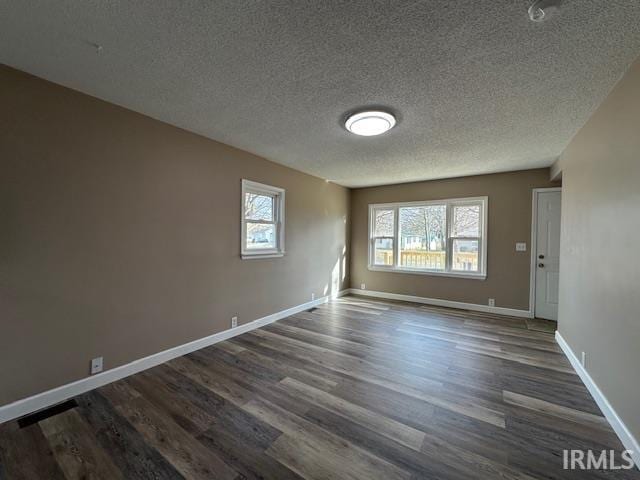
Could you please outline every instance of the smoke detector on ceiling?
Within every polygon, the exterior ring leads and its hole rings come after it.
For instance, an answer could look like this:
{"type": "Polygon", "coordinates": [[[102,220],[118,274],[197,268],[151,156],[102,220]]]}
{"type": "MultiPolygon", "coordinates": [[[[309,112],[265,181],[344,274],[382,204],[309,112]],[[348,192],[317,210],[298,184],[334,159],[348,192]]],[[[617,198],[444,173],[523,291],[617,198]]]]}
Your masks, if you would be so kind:
{"type": "Polygon", "coordinates": [[[531,21],[536,22],[541,22],[547,20],[551,16],[558,11],[562,0],[535,0],[533,4],[529,7],[528,12],[529,17],[531,21]]]}

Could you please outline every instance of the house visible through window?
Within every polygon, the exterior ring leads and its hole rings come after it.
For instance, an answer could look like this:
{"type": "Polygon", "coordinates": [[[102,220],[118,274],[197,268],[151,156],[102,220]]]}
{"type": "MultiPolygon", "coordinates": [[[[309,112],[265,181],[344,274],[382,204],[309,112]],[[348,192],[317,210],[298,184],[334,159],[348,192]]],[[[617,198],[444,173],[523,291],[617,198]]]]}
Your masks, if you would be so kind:
{"type": "Polygon", "coordinates": [[[243,258],[253,258],[281,256],[284,254],[284,203],[285,193],[283,189],[246,180],[242,180],[242,200],[243,204],[242,217],[241,253],[243,258]]]}
{"type": "Polygon", "coordinates": [[[486,255],[487,197],[474,198],[421,202],[370,205],[369,225],[370,239],[369,268],[373,270],[382,270],[441,275],[463,276],[475,278],[486,278],[486,255]]]}

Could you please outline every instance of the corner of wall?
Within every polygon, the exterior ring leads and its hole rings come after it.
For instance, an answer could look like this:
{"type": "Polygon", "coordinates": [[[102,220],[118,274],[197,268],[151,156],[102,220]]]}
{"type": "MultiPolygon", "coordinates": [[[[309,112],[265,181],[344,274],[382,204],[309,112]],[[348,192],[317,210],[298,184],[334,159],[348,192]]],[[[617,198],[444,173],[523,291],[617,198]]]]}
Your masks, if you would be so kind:
{"type": "Polygon", "coordinates": [[[562,155],[556,159],[556,160],[550,167],[549,169],[550,173],[550,181],[558,181],[562,180],[562,173],[563,169],[562,160],[562,155]]]}

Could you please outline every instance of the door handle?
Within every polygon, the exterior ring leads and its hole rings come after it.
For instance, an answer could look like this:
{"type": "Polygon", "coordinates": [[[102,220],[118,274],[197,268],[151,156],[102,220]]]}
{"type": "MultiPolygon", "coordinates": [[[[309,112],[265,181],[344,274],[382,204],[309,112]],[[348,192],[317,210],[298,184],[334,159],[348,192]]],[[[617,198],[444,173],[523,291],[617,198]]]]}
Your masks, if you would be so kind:
{"type": "Polygon", "coordinates": [[[542,254],[541,254],[537,257],[540,259],[544,259],[544,255],[542,254]]]}
{"type": "Polygon", "coordinates": [[[544,266],[544,264],[543,263],[539,263],[538,266],[538,267],[543,268],[544,266]]]}

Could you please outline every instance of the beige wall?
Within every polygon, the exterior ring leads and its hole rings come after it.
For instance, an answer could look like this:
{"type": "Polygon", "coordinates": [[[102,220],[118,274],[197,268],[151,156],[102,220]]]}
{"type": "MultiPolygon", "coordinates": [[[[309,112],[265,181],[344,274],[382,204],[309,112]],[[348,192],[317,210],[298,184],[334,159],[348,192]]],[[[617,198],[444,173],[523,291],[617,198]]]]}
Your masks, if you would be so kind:
{"type": "Polygon", "coordinates": [[[368,290],[410,295],[486,305],[489,298],[495,298],[496,306],[528,310],[529,296],[530,252],[515,252],[515,242],[526,242],[530,247],[532,189],[557,185],[550,183],[548,168],[524,171],[358,189],[352,191],[351,206],[352,227],[351,270],[351,288],[360,288],[361,283],[365,283],[368,290]],[[368,204],[378,203],[430,200],[467,197],[488,196],[488,259],[486,280],[453,278],[402,273],[368,271],[368,204]]]}
{"type": "Polygon", "coordinates": [[[563,182],[559,330],[579,359],[582,351],[587,353],[586,369],[636,438],[640,439],[640,261],[638,254],[640,250],[640,60],[638,60],[570,143],[559,161],[563,182]]]}
{"type": "Polygon", "coordinates": [[[0,405],[87,376],[90,358],[104,355],[106,369],[226,329],[232,315],[238,315],[240,324],[309,301],[312,293],[321,297],[337,275],[342,289],[348,286],[348,272],[341,270],[348,240],[349,190],[96,99],[0,65],[0,405]],[[242,177],[286,188],[286,257],[277,259],[240,260],[240,190],[242,177]]]}

